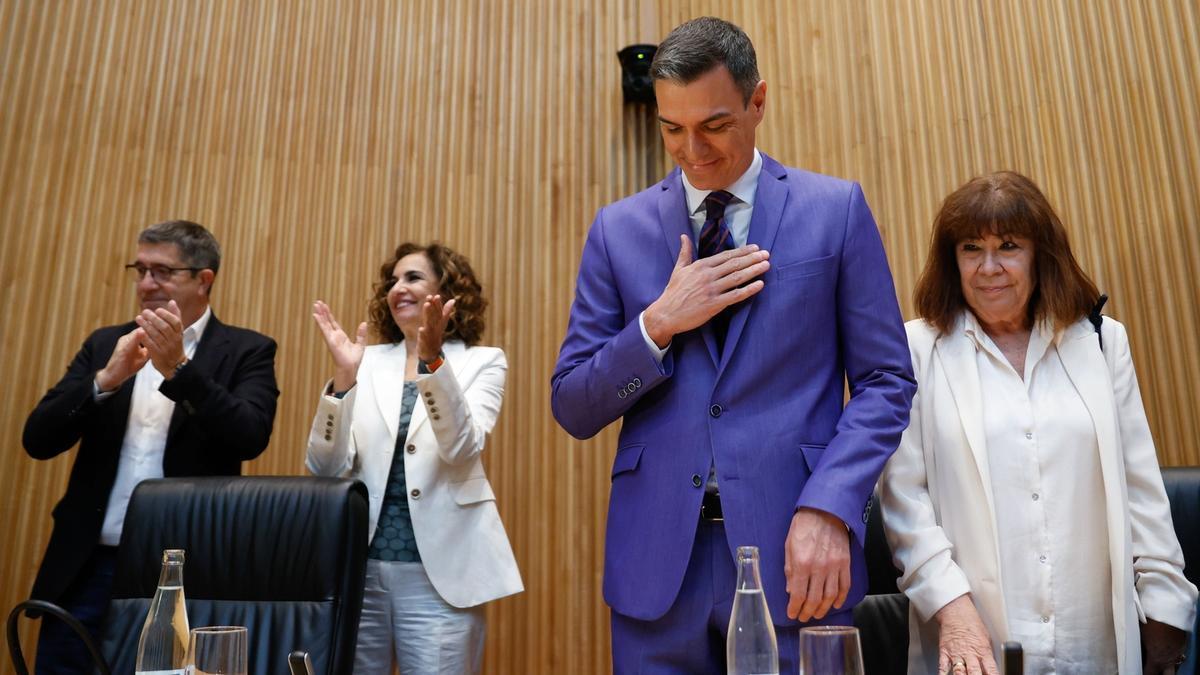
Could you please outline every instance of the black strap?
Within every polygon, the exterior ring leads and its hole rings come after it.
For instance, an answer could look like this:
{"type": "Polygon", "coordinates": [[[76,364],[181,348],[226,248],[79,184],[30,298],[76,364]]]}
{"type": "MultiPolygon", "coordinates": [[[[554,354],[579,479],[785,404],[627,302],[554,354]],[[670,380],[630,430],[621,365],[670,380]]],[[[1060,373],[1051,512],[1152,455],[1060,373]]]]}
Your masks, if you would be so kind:
{"type": "Polygon", "coordinates": [[[1097,335],[1101,350],[1103,352],[1103,341],[1101,332],[1102,320],[1101,310],[1108,300],[1107,294],[1101,294],[1098,300],[1088,315],[1088,319],[1093,325],[1097,335]]]}

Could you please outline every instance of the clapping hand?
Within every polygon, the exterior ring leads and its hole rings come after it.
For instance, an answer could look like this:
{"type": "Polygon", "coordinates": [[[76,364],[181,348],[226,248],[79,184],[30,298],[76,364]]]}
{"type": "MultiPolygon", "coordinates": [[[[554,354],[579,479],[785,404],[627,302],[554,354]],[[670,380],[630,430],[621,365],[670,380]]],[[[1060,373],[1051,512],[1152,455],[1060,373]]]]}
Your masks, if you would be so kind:
{"type": "Polygon", "coordinates": [[[447,324],[454,311],[455,299],[451,299],[443,303],[440,295],[427,296],[422,306],[422,323],[418,330],[417,354],[419,359],[428,363],[436,360],[442,349],[447,324]]]}
{"type": "Polygon", "coordinates": [[[115,348],[105,367],[96,373],[95,382],[101,391],[106,392],[115,390],[140,370],[150,358],[148,350],[142,344],[145,339],[143,329],[139,327],[119,338],[115,348]]]}
{"type": "Polygon", "coordinates": [[[175,369],[186,360],[183,342],[183,326],[180,309],[175,301],[171,299],[166,308],[145,309],[134,318],[141,331],[141,345],[148,353],[149,359],[165,379],[169,380],[173,377],[175,369]]]}
{"type": "Polygon", "coordinates": [[[321,332],[334,363],[335,371],[333,386],[335,391],[348,391],[356,382],[358,369],[362,361],[367,342],[367,332],[368,326],[366,322],[360,323],[353,341],[347,334],[334,317],[328,306],[321,300],[314,302],[312,315],[321,332]]]}

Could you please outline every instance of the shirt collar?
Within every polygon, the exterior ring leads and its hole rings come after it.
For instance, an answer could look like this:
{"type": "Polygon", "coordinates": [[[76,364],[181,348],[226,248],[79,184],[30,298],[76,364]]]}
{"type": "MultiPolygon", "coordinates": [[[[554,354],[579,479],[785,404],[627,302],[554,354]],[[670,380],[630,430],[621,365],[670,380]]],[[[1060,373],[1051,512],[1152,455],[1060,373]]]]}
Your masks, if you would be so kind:
{"type": "MultiPolygon", "coordinates": [[[[755,200],[759,176],[762,169],[763,161],[760,152],[755,148],[751,165],[735,182],[724,189],[734,195],[737,201],[744,203],[752,208],[755,200]]],[[[695,214],[704,209],[704,200],[712,190],[702,190],[693,186],[689,181],[685,173],[681,172],[689,214],[695,214]]]]}
{"type": "Polygon", "coordinates": [[[969,310],[963,310],[962,328],[963,332],[972,342],[975,346],[977,351],[985,348],[984,340],[986,335],[973,312],[969,310]]]}
{"type": "MultiPolygon", "coordinates": [[[[1033,347],[1029,353],[1034,356],[1033,363],[1038,362],[1048,346],[1052,344],[1056,346],[1061,338],[1061,331],[1055,332],[1052,321],[1043,319],[1035,322],[1030,337],[1030,342],[1033,347]]],[[[972,341],[978,351],[987,351],[997,355],[999,351],[995,344],[982,328],[973,312],[968,309],[963,311],[962,329],[964,334],[972,341]]]]}
{"type": "Polygon", "coordinates": [[[184,329],[183,336],[185,347],[197,344],[205,329],[212,315],[211,306],[208,306],[200,318],[184,329]]]}

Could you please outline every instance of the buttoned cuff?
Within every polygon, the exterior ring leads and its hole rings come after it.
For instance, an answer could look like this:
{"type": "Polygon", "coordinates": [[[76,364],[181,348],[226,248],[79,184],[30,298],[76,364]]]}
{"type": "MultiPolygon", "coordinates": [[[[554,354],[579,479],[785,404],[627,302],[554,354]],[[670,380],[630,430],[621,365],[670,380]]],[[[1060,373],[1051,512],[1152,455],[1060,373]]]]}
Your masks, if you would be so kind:
{"type": "Polygon", "coordinates": [[[1144,572],[1137,575],[1136,589],[1142,610],[1146,617],[1190,632],[1195,626],[1197,606],[1197,589],[1181,575],[1168,575],[1155,572],[1144,572]]]}
{"type": "Polygon", "coordinates": [[[644,311],[638,315],[639,327],[644,340],[656,362],[661,365],[667,351],[670,347],[670,342],[666,348],[659,348],[655,342],[649,336],[644,323],[644,311]]]}
{"type": "Polygon", "coordinates": [[[949,551],[944,551],[935,558],[922,565],[907,579],[901,581],[902,590],[915,607],[919,616],[922,621],[930,621],[938,611],[957,598],[972,591],[970,583],[961,569],[953,562],[949,551]]]}

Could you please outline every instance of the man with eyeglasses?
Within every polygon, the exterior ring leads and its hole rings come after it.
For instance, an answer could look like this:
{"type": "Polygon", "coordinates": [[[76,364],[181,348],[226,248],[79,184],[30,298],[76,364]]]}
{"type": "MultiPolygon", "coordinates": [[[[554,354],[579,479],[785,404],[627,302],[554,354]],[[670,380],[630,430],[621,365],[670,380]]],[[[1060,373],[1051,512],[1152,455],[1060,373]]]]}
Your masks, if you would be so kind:
{"type": "MultiPolygon", "coordinates": [[[[32,597],[55,602],[71,612],[98,638],[109,600],[115,561],[126,509],[134,488],[142,480],[167,476],[239,475],[242,462],[258,457],[266,448],[272,429],[278,393],[274,371],[276,344],[269,336],[220,323],[209,306],[213,283],[221,262],[217,240],[203,226],[188,221],[170,221],[150,226],[139,235],[136,261],[125,266],[134,282],[141,310],[130,323],[98,329],[89,336],[60,381],[48,391],[26,421],[22,444],[34,459],[51,459],[80,443],[65,495],[55,508],[53,532],[32,591],[32,597]]],[[[89,655],[65,624],[47,618],[41,629],[36,662],[38,674],[91,672],[89,655]]]]}

